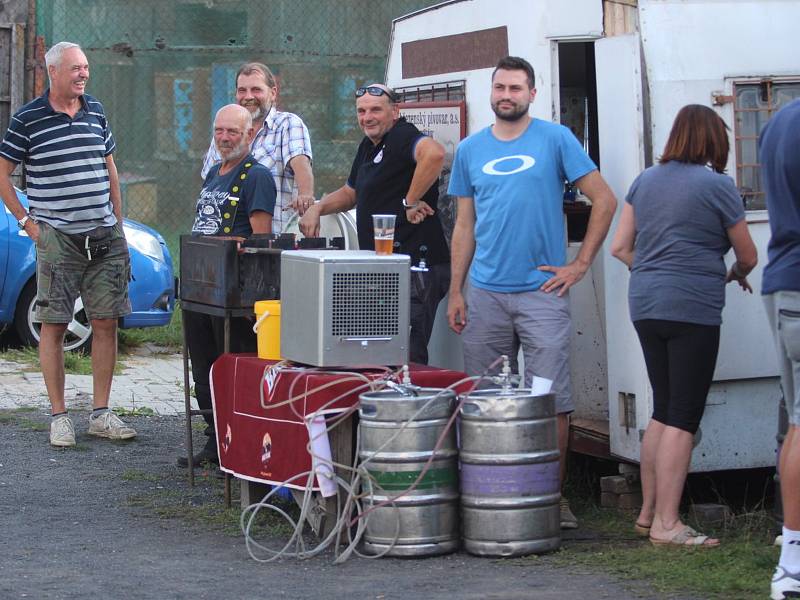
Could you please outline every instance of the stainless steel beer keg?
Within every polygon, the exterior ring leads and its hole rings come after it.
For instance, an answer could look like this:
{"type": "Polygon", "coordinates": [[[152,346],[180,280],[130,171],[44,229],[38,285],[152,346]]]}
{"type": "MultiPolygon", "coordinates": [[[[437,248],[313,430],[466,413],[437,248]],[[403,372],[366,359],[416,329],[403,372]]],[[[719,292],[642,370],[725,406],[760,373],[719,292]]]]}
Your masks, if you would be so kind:
{"type": "Polygon", "coordinates": [[[464,546],[469,553],[488,556],[515,556],[556,550],[560,544],[560,510],[559,453],[557,443],[557,426],[554,394],[535,395],[517,393],[512,389],[474,391],[465,400],[460,411],[461,506],[464,546]]]}
{"type": "MultiPolygon", "coordinates": [[[[455,394],[448,390],[396,386],[398,387],[360,395],[360,460],[369,473],[373,483],[372,492],[365,500],[365,511],[385,501],[394,501],[374,509],[367,517],[364,550],[369,553],[379,554],[389,549],[387,556],[428,556],[452,552],[459,547],[458,498],[458,465],[455,426],[448,431],[440,449],[434,453],[434,447],[454,409],[455,394]],[[399,498],[419,477],[427,461],[433,455],[432,463],[413,491],[399,498]],[[426,403],[423,412],[414,416],[426,403]]],[[[361,491],[369,493],[369,487],[364,483],[361,491]]]]}

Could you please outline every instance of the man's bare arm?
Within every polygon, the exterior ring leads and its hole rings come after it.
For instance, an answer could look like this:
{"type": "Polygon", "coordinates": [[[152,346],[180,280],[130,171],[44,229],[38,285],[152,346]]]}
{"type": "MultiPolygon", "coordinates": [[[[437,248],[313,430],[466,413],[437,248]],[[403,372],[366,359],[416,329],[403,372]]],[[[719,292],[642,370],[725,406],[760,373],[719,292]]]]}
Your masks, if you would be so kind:
{"type": "Polygon", "coordinates": [[[415,224],[422,222],[425,218],[434,214],[435,210],[421,199],[428,190],[439,178],[443,165],[445,153],[444,148],[441,144],[429,137],[423,137],[415,146],[415,157],[416,165],[412,179],[406,194],[406,202],[412,205],[416,204],[415,208],[405,210],[408,221],[415,224]]]}
{"type": "Polygon", "coordinates": [[[109,186],[110,200],[112,204],[113,211],[119,223],[122,223],[123,219],[122,212],[122,204],[121,193],[117,169],[112,155],[110,154],[106,156],[106,161],[109,178],[109,186]]]}
{"type": "Polygon", "coordinates": [[[449,325],[455,332],[460,334],[466,324],[466,305],[462,292],[468,271],[474,255],[475,245],[474,229],[475,221],[474,203],[472,198],[466,197],[457,197],[457,217],[453,233],[451,245],[451,276],[447,316],[449,325]]]}
{"type": "Polygon", "coordinates": [[[571,287],[581,280],[590,267],[606,236],[615,212],[617,203],[615,196],[597,170],[595,170],[576,180],[575,184],[592,202],[592,210],[586,233],[580,249],[575,259],[567,265],[562,267],[547,265],[538,266],[539,270],[551,272],[555,275],[542,285],[541,289],[546,292],[557,291],[560,297],[571,287]]]}
{"type": "Polygon", "coordinates": [[[253,234],[257,234],[270,233],[272,229],[272,215],[266,211],[260,210],[256,210],[249,214],[249,220],[253,234]]]}
{"type": "Polygon", "coordinates": [[[317,237],[319,233],[320,223],[320,217],[326,215],[341,212],[345,212],[356,206],[356,194],[354,189],[345,184],[340,188],[333,192],[323,197],[320,201],[309,208],[302,217],[299,223],[300,229],[304,236],[309,237],[317,237]]]}
{"type": "MultiPolygon", "coordinates": [[[[18,222],[28,213],[23,205],[19,202],[11,180],[11,176],[17,165],[7,159],[0,157],[0,195],[5,205],[18,222]]],[[[39,229],[38,225],[32,218],[26,222],[24,230],[34,242],[38,239],[39,233],[39,229]]]]}
{"type": "Polygon", "coordinates": [[[314,179],[311,161],[307,155],[298,155],[289,160],[288,165],[294,173],[299,195],[292,202],[291,207],[296,210],[301,217],[305,212],[314,202],[314,179]]]}

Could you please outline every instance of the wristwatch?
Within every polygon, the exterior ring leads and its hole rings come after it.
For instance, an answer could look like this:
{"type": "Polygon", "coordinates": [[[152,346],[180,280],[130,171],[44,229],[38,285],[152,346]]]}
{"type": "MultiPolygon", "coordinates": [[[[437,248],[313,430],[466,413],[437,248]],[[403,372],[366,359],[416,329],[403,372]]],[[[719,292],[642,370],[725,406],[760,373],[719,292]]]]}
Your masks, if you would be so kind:
{"type": "Polygon", "coordinates": [[[419,202],[412,203],[408,203],[405,197],[404,199],[403,197],[402,204],[406,209],[411,209],[416,207],[419,203],[419,202]]]}
{"type": "Polygon", "coordinates": [[[20,230],[24,229],[26,224],[31,217],[31,215],[27,213],[22,218],[18,220],[18,225],[20,230]]]}

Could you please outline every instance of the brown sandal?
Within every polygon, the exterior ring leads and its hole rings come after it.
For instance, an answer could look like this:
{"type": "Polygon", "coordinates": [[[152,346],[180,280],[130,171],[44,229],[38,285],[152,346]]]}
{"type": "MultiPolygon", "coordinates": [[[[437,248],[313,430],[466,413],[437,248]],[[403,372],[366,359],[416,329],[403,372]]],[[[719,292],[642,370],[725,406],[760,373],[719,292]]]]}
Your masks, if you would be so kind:
{"type": "Polygon", "coordinates": [[[689,526],[685,526],[682,530],[676,534],[669,540],[658,539],[650,537],[650,542],[655,546],[672,546],[695,547],[701,547],[708,548],[719,547],[719,540],[714,543],[705,543],[712,538],[704,534],[699,533],[689,526]]]}
{"type": "Polygon", "coordinates": [[[650,526],[641,525],[637,522],[633,526],[634,531],[638,536],[643,537],[650,537],[650,526]]]}

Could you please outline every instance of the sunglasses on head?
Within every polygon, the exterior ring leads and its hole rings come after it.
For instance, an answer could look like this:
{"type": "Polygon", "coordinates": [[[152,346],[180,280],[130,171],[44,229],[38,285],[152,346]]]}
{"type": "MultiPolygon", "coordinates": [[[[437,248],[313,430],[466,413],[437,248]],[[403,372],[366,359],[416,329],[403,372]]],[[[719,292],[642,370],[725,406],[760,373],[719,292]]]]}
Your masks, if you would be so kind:
{"type": "Polygon", "coordinates": [[[392,93],[388,92],[382,88],[375,86],[367,86],[365,87],[360,87],[356,89],[355,94],[357,98],[361,97],[368,93],[369,94],[378,97],[382,95],[386,95],[391,101],[396,101],[396,95],[392,93]]]}

